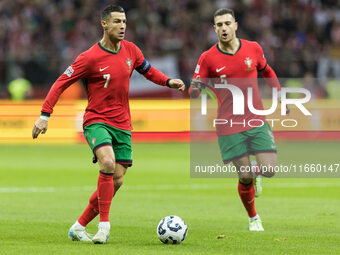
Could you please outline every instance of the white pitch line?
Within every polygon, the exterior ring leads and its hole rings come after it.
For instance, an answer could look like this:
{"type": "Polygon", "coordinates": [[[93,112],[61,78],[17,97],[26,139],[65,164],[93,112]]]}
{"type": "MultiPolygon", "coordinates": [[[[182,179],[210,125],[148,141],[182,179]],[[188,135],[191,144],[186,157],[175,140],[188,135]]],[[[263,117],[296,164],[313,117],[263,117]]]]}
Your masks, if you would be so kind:
{"type": "MultiPolygon", "coordinates": [[[[139,191],[162,190],[187,190],[210,189],[235,189],[237,181],[235,179],[235,183],[227,183],[211,184],[207,183],[191,184],[176,184],[154,185],[126,185],[122,187],[124,190],[131,191],[139,191]]],[[[40,193],[73,192],[88,191],[92,191],[97,187],[93,186],[76,186],[74,187],[0,187],[0,193],[40,193]]],[[[283,183],[272,183],[271,184],[269,180],[264,183],[265,187],[272,188],[299,188],[312,187],[316,188],[325,187],[340,187],[340,180],[337,182],[322,182],[322,179],[318,182],[305,182],[283,183]]]]}
{"type": "Polygon", "coordinates": [[[79,191],[83,191],[92,190],[96,187],[88,186],[84,186],[82,187],[1,187],[0,189],[0,193],[23,193],[21,192],[28,193],[37,193],[42,192],[40,193],[58,192],[62,192],[79,191]]]}

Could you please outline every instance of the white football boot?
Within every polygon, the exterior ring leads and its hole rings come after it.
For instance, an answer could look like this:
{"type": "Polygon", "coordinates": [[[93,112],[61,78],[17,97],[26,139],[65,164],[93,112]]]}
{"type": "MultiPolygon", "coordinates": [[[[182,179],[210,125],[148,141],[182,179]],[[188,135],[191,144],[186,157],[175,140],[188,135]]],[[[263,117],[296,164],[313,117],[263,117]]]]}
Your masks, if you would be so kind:
{"type": "Polygon", "coordinates": [[[78,229],[72,226],[69,231],[68,234],[68,238],[72,240],[73,241],[90,242],[92,242],[90,234],[87,233],[85,229],[78,229]]]}
{"type": "Polygon", "coordinates": [[[262,225],[262,222],[259,216],[258,215],[256,219],[253,219],[249,218],[249,231],[264,231],[264,229],[262,225]]]}
{"type": "Polygon", "coordinates": [[[98,227],[98,231],[95,236],[94,236],[92,240],[94,244],[104,244],[108,241],[110,234],[110,228],[104,227],[99,225],[98,227]]]}
{"type": "Polygon", "coordinates": [[[262,193],[262,179],[261,175],[257,175],[259,176],[256,176],[256,178],[254,178],[255,196],[255,197],[259,197],[262,193]]]}
{"type": "MultiPolygon", "coordinates": [[[[255,197],[259,197],[262,193],[262,177],[258,172],[257,174],[254,170],[255,178],[253,178],[253,182],[255,189],[255,197]]],[[[256,160],[252,160],[251,162],[251,166],[254,167],[256,166],[258,171],[257,163],[256,160]]]]}

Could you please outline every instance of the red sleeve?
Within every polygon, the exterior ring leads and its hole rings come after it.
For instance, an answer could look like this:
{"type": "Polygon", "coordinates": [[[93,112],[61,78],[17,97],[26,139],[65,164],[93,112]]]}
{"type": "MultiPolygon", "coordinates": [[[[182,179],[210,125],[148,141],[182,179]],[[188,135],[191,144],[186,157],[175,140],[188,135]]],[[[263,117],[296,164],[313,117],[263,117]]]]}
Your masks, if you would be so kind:
{"type": "Polygon", "coordinates": [[[257,53],[258,57],[257,68],[260,73],[261,71],[262,76],[265,78],[268,85],[273,88],[277,88],[279,92],[281,89],[280,84],[276,75],[273,69],[269,66],[265,57],[263,51],[262,47],[257,43],[256,44],[257,53]]]}
{"type": "MultiPolygon", "coordinates": [[[[206,53],[203,53],[200,57],[197,64],[194,72],[193,79],[209,78],[209,70],[208,65],[206,59],[206,53]]],[[[188,90],[189,95],[193,98],[197,98],[200,95],[201,91],[200,89],[192,89],[191,85],[188,90]]]]}
{"type": "Polygon", "coordinates": [[[135,52],[135,60],[134,64],[133,69],[135,69],[141,65],[142,65],[143,61],[144,61],[144,57],[142,52],[141,51],[137,46],[133,44],[135,52]]]}
{"type": "Polygon", "coordinates": [[[166,86],[168,81],[171,79],[155,68],[151,66],[151,65],[144,57],[140,49],[136,46],[135,45],[136,52],[135,50],[136,58],[134,65],[134,69],[144,76],[146,78],[154,83],[162,86],[166,86]]]}
{"type": "Polygon", "coordinates": [[[195,69],[194,73],[193,78],[198,78],[196,77],[203,78],[209,78],[209,70],[208,65],[206,59],[206,53],[203,53],[200,57],[195,69]]]}
{"type": "Polygon", "coordinates": [[[257,69],[259,72],[263,72],[266,68],[267,64],[267,61],[264,55],[262,47],[257,43],[256,42],[257,58],[257,69]]]}
{"type": "Polygon", "coordinates": [[[144,75],[144,77],[153,82],[157,84],[162,86],[166,86],[168,81],[171,79],[168,77],[160,71],[155,68],[154,69],[151,65],[149,71],[147,71],[144,75]]]}
{"type": "Polygon", "coordinates": [[[73,64],[67,68],[63,74],[58,78],[52,86],[47,96],[46,97],[42,107],[42,111],[44,115],[48,115],[52,113],[54,107],[63,91],[78,80],[84,78],[88,71],[88,58],[82,54],[77,57],[77,58],[73,64]]]}
{"type": "Polygon", "coordinates": [[[273,88],[277,88],[279,92],[281,89],[280,84],[278,79],[273,69],[268,65],[267,64],[265,70],[262,71],[262,76],[265,78],[268,85],[273,88]]]}

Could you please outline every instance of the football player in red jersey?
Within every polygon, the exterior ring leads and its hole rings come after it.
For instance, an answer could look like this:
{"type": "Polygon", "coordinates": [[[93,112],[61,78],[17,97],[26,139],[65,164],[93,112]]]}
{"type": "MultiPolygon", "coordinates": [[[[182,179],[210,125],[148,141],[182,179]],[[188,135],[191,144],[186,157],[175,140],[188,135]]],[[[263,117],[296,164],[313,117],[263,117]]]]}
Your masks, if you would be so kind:
{"type": "MultiPolygon", "coordinates": [[[[255,209],[255,194],[257,197],[262,190],[262,183],[259,174],[256,185],[256,192],[253,182],[254,173],[250,171],[252,165],[248,155],[255,154],[257,162],[259,166],[276,166],[277,162],[276,148],[273,135],[270,127],[266,121],[264,116],[255,115],[248,109],[247,100],[243,100],[245,105],[244,114],[236,116],[233,112],[233,106],[237,100],[233,102],[233,94],[227,89],[216,89],[221,100],[221,103],[218,108],[218,119],[228,120],[229,125],[216,125],[216,129],[220,150],[225,164],[232,162],[237,168],[239,177],[238,192],[249,217],[249,231],[264,231],[261,220],[255,209]],[[263,124],[256,127],[247,125],[253,118],[263,124]]],[[[239,24],[235,21],[234,11],[230,9],[224,8],[216,11],[214,15],[214,29],[218,36],[218,43],[205,52],[201,55],[195,70],[192,85],[189,91],[192,95],[197,96],[200,92],[200,84],[207,79],[214,80],[224,83],[234,85],[239,92],[242,91],[243,95],[247,95],[248,88],[251,87],[253,91],[253,107],[258,110],[264,110],[260,96],[257,81],[258,72],[260,72],[270,86],[280,91],[280,85],[276,75],[265,59],[262,49],[258,43],[237,38],[236,33],[239,24]]],[[[270,177],[274,175],[273,170],[261,173],[265,176],[270,177]]],[[[244,107],[243,102],[241,106],[244,107]]]]}
{"type": "Polygon", "coordinates": [[[77,80],[82,80],[88,96],[88,105],[85,112],[83,125],[85,137],[94,154],[93,163],[98,161],[100,169],[97,188],[90,198],[88,206],[69,231],[69,238],[73,240],[98,243],[106,243],[109,237],[110,229],[109,215],[111,200],[123,183],[123,179],[128,167],[132,165],[131,132],[131,123],[129,105],[129,80],[134,69],[154,83],[183,91],[185,87],[184,83],[179,79],[171,79],[150,65],[136,45],[124,40],[126,25],[126,16],[123,8],[115,5],[110,5],[103,10],[101,20],[103,31],[103,38],[88,50],[80,54],[75,61],[56,81],[51,88],[43,104],[41,115],[34,125],[32,132],[33,139],[37,138],[40,133],[44,134],[48,127],[48,120],[62,92],[77,80]],[[97,233],[92,239],[85,230],[86,225],[99,214],[100,220],[97,233]]]}

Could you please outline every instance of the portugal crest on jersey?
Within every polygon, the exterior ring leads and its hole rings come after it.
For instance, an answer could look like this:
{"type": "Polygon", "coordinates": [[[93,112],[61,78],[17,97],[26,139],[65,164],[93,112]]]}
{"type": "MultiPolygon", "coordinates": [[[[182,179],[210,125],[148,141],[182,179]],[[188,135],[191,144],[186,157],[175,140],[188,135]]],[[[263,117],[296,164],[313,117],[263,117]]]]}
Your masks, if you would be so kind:
{"type": "Polygon", "coordinates": [[[131,62],[130,58],[128,58],[126,60],[126,64],[128,65],[130,72],[131,70],[132,60],[131,62]]]}
{"type": "Polygon", "coordinates": [[[91,142],[93,146],[95,146],[96,140],[96,138],[92,138],[92,141],[91,142]]]}
{"type": "Polygon", "coordinates": [[[251,60],[248,56],[244,61],[244,62],[247,66],[247,68],[245,69],[248,73],[249,72],[253,71],[253,69],[251,65],[252,65],[252,58],[251,60]]]}

